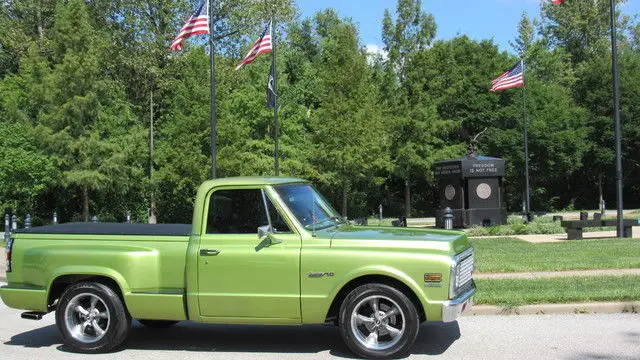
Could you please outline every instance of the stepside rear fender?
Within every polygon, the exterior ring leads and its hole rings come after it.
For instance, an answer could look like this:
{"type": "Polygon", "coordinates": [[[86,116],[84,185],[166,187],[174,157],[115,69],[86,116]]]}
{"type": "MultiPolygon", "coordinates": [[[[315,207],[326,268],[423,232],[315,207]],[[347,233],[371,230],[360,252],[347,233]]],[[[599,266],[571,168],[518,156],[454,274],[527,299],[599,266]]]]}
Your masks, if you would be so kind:
{"type": "MultiPolygon", "coordinates": [[[[153,248],[128,244],[120,241],[109,242],[73,242],[39,246],[30,241],[30,246],[19,253],[15,262],[20,273],[12,274],[11,280],[17,280],[23,285],[46,290],[48,299],[56,279],[69,276],[99,276],[109,278],[117,284],[129,311],[133,317],[140,318],[181,320],[186,318],[184,302],[184,249],[180,252],[163,251],[153,248]]],[[[165,246],[155,243],[161,247],[165,246]]]]}

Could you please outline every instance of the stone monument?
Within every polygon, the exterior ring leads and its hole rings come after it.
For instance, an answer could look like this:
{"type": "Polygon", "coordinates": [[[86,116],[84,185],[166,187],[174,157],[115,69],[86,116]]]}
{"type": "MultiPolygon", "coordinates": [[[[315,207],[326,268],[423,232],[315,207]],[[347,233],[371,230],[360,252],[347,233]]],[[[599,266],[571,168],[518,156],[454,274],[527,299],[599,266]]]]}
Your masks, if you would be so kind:
{"type": "Polygon", "coordinates": [[[453,215],[453,228],[468,228],[472,226],[488,226],[505,224],[506,218],[503,195],[503,180],[505,173],[505,160],[498,158],[475,155],[475,149],[471,149],[470,154],[459,159],[443,161],[434,164],[434,171],[437,182],[437,186],[439,205],[436,214],[436,227],[444,227],[443,221],[444,209],[449,207],[453,215]]]}

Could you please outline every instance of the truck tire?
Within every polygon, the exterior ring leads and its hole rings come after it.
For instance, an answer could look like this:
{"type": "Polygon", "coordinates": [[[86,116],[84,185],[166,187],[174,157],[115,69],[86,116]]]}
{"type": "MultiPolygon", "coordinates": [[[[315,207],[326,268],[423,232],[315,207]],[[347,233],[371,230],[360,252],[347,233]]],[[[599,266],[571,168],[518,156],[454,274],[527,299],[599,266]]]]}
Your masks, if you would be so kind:
{"type": "Polygon", "coordinates": [[[406,356],[414,343],[417,336],[420,322],[417,311],[413,303],[404,293],[393,287],[383,284],[373,283],[359,286],[349,293],[341,305],[339,319],[340,333],[347,346],[356,354],[365,358],[374,359],[382,359],[406,356]]]}
{"type": "Polygon", "coordinates": [[[168,328],[178,323],[180,321],[162,320],[153,320],[141,319],[137,319],[141,324],[147,327],[152,328],[168,328]]]}
{"type": "Polygon", "coordinates": [[[56,324],[65,344],[77,352],[90,353],[104,353],[116,348],[124,342],[131,327],[131,317],[121,299],[115,291],[108,286],[98,282],[79,282],[68,287],[62,295],[56,308],[56,324]]]}

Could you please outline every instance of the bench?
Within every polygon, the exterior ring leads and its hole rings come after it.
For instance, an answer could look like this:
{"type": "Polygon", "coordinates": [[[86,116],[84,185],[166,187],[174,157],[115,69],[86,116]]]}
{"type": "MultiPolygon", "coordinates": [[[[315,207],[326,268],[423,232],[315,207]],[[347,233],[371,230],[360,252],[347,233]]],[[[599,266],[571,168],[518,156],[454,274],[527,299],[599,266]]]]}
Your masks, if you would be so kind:
{"type": "MultiPolygon", "coordinates": [[[[561,221],[561,226],[565,228],[568,240],[578,240],[583,239],[583,228],[590,227],[604,227],[617,226],[617,219],[601,219],[599,220],[573,220],[561,221]]],[[[632,238],[632,226],[640,226],[640,220],[630,219],[625,219],[623,222],[623,237],[628,238],[632,238]]]]}
{"type": "Polygon", "coordinates": [[[395,227],[407,227],[407,224],[406,217],[402,216],[404,217],[400,217],[396,220],[392,220],[392,226],[395,227]]]}

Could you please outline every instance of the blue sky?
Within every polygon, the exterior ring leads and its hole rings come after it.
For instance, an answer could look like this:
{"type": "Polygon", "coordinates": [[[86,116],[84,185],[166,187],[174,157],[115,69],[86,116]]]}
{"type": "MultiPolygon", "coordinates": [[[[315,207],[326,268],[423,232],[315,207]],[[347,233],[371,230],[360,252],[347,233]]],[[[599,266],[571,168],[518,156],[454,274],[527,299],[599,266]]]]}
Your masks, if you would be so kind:
{"type": "MultiPolygon", "coordinates": [[[[504,50],[512,52],[509,42],[515,38],[517,31],[517,26],[522,12],[526,11],[531,17],[538,17],[540,2],[552,0],[422,0],[424,11],[434,14],[438,26],[437,39],[449,39],[458,35],[466,34],[474,40],[493,39],[504,50]]],[[[363,44],[382,46],[381,35],[381,22],[385,8],[395,11],[396,0],[295,0],[304,18],[311,16],[320,9],[333,8],[342,16],[352,18],[359,26],[360,34],[363,44]]],[[[625,14],[640,14],[640,0],[629,0],[619,9],[625,14]]]]}

